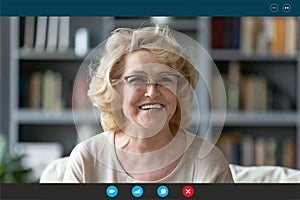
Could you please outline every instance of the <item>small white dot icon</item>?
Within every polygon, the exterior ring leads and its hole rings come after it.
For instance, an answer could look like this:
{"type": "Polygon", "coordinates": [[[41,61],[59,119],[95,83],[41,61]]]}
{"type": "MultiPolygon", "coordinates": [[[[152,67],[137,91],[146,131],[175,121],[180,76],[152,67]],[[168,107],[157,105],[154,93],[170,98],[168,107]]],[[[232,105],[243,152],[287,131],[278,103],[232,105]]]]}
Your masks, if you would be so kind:
{"type": "Polygon", "coordinates": [[[286,12],[290,12],[291,10],[291,5],[289,4],[284,4],[283,7],[283,11],[286,12]]]}

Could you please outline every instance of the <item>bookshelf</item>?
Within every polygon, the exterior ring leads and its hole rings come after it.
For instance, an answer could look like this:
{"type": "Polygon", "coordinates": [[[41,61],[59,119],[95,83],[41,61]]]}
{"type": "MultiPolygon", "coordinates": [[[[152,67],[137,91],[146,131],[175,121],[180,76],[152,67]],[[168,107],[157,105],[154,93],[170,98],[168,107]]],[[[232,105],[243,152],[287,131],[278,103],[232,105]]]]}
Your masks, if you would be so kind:
{"type": "MultiPolygon", "coordinates": [[[[262,110],[253,108],[246,110],[241,104],[239,108],[228,108],[225,124],[222,135],[220,139],[220,143],[227,143],[227,147],[223,147],[227,151],[229,162],[246,165],[253,165],[253,163],[257,165],[281,165],[296,168],[297,166],[296,160],[297,154],[296,150],[299,131],[298,128],[299,123],[298,118],[299,114],[296,97],[297,93],[296,83],[298,79],[296,76],[297,72],[297,58],[288,56],[279,57],[273,59],[274,56],[268,56],[259,59],[255,54],[252,59],[246,58],[237,59],[237,56],[231,56],[232,60],[216,59],[216,62],[220,62],[219,66],[225,65],[229,66],[229,63],[237,60],[240,64],[240,72],[255,73],[255,76],[259,76],[264,77],[265,81],[269,85],[267,91],[273,87],[280,87],[282,91],[286,92],[283,96],[289,96],[289,98],[276,103],[267,103],[262,110]],[[273,154],[277,159],[265,156],[257,156],[263,155],[262,151],[268,154],[273,154]],[[252,147],[243,147],[246,143],[252,147]],[[276,146],[272,149],[268,149],[269,146],[276,146]],[[281,77],[289,77],[288,81],[281,77]],[[246,160],[251,157],[251,163],[246,160]],[[222,140],[223,135],[226,139],[222,140]],[[244,154],[245,150],[248,153],[244,154]]],[[[276,98],[280,100],[282,93],[275,94],[276,98]]],[[[259,88],[255,95],[263,95],[259,93],[263,89],[259,88]]],[[[228,91],[226,95],[231,95],[228,91]]],[[[259,98],[259,102],[264,101],[259,98]]],[[[244,90],[250,90],[249,87],[244,90]]],[[[244,94],[240,93],[241,97],[244,94]]],[[[255,96],[254,99],[258,98],[255,96]]],[[[268,100],[268,95],[266,95],[268,100]]]]}
{"type": "MultiPolygon", "coordinates": [[[[300,168],[300,65],[300,37],[296,38],[297,49],[295,54],[245,53],[235,46],[215,47],[213,29],[214,19],[209,17],[170,17],[168,25],[172,28],[188,35],[196,40],[207,49],[222,74],[228,78],[229,69],[233,62],[238,64],[239,76],[253,76],[264,77],[266,93],[273,92],[273,99],[281,96],[281,102],[273,102],[270,107],[267,101],[262,110],[251,108],[246,110],[240,102],[241,94],[234,100],[239,102],[237,108],[228,109],[222,135],[228,134],[229,142],[231,133],[237,133],[239,140],[238,144],[241,145],[245,135],[255,138],[274,138],[278,140],[291,139],[294,143],[292,162],[288,167],[300,168]]],[[[139,27],[149,22],[149,18],[145,17],[138,18],[122,17],[70,17],[69,49],[62,53],[57,51],[49,53],[45,51],[37,52],[25,50],[21,48],[24,43],[23,36],[24,28],[24,18],[13,17],[8,20],[12,39],[9,44],[11,61],[9,68],[14,73],[10,73],[10,88],[9,105],[10,121],[9,125],[10,147],[11,151],[16,143],[27,141],[58,141],[64,146],[64,155],[68,155],[77,142],[76,130],[70,103],[64,103],[63,109],[56,111],[37,108],[33,109],[24,104],[26,97],[22,97],[19,80],[22,81],[22,76],[28,77],[35,71],[44,72],[49,69],[60,73],[63,81],[72,84],[83,58],[74,54],[74,36],[77,29],[85,26],[89,32],[91,49],[106,38],[115,27],[139,27]]],[[[212,111],[213,118],[211,134],[213,138],[214,131],[222,122],[222,116],[217,109],[212,111]]],[[[89,112],[77,112],[81,120],[94,126],[98,126],[97,122],[89,112]]],[[[204,76],[208,76],[208,83],[212,88],[213,82],[213,72],[210,67],[202,68],[204,76]]],[[[207,96],[200,100],[200,107],[204,110],[210,110],[210,102],[207,96]]],[[[297,17],[297,27],[300,28],[300,19],[297,17]]],[[[255,95],[267,98],[267,94],[255,95]]],[[[204,61],[204,66],[209,66],[209,62],[204,61]]],[[[284,165],[283,163],[276,162],[275,164],[284,165]]],[[[240,160],[238,164],[244,164],[240,160]]]]}
{"type": "MultiPolygon", "coordinates": [[[[75,31],[81,27],[87,27],[90,35],[89,45],[92,48],[102,41],[106,37],[109,18],[101,17],[75,17],[69,18],[69,32],[68,36],[67,49],[59,51],[36,50],[34,46],[25,45],[24,33],[25,31],[25,17],[11,17],[9,20],[10,31],[14,40],[9,43],[11,48],[10,55],[13,61],[11,64],[10,85],[11,90],[10,97],[10,121],[9,126],[10,130],[9,134],[10,138],[10,151],[13,152],[16,144],[24,142],[59,142],[63,147],[63,152],[62,156],[68,155],[76,144],[78,139],[76,128],[74,122],[72,108],[72,97],[73,84],[78,70],[84,58],[74,54],[74,39],[75,31]],[[38,85],[44,85],[40,82],[45,80],[46,73],[50,70],[52,73],[59,74],[61,81],[60,85],[61,89],[60,95],[66,94],[62,97],[59,108],[50,107],[46,109],[43,100],[49,98],[40,97],[39,101],[36,106],[32,105],[29,99],[31,91],[28,88],[30,84],[30,78],[36,72],[40,73],[40,80],[38,85]]],[[[91,115],[89,111],[78,111],[81,121],[89,123],[87,124],[97,125],[96,121],[91,115]]],[[[46,88],[39,88],[41,94],[46,88]]],[[[38,17],[34,17],[36,25],[38,17]]],[[[34,35],[37,29],[33,28],[34,35]]],[[[47,43],[45,42],[45,50],[47,43]]],[[[56,44],[58,49],[59,44],[56,44]]]]}
{"type": "MultiPolygon", "coordinates": [[[[218,144],[225,153],[230,162],[245,165],[280,165],[299,169],[299,74],[299,34],[290,35],[288,31],[284,33],[278,33],[277,26],[281,26],[280,30],[285,32],[286,28],[282,28],[282,23],[286,25],[293,22],[295,26],[299,27],[299,18],[258,18],[246,17],[238,19],[234,18],[226,18],[212,17],[212,22],[223,28],[223,30],[212,30],[212,43],[211,54],[221,73],[227,89],[227,114],[224,128],[218,144]],[[242,43],[234,45],[225,42],[228,32],[234,35],[236,21],[239,21],[238,27],[240,27],[240,41],[243,41],[243,27],[253,34],[249,28],[245,28],[246,24],[252,23],[252,29],[256,29],[255,34],[260,34],[261,37],[248,35],[248,40],[254,43],[246,47],[242,43]],[[283,46],[278,49],[274,47],[279,40],[276,35],[283,35],[280,40],[285,40],[284,44],[293,41],[294,45],[291,49],[287,50],[283,46]],[[271,27],[275,38],[266,45],[264,41],[258,41],[265,35],[264,31],[268,31],[271,27]],[[221,31],[223,34],[214,33],[214,31],[221,31]],[[253,23],[260,24],[254,27],[253,23]],[[225,29],[231,26],[231,30],[225,29]]],[[[218,126],[219,120],[216,116],[215,126],[218,126]]],[[[218,116],[218,111],[215,111],[215,115],[218,116]]]]}

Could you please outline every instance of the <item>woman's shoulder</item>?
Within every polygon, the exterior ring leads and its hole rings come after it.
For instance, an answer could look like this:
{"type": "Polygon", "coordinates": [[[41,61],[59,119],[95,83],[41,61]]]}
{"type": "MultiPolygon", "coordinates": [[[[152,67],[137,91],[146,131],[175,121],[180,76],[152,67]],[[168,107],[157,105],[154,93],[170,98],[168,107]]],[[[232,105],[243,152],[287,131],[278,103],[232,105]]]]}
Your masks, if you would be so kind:
{"type": "Polygon", "coordinates": [[[85,144],[90,144],[97,143],[101,142],[100,143],[104,140],[110,140],[108,141],[112,140],[113,142],[114,133],[112,132],[102,132],[100,133],[99,133],[95,135],[80,142],[80,143],[85,144]]]}
{"type": "Polygon", "coordinates": [[[100,151],[98,150],[110,147],[107,145],[112,144],[113,144],[114,133],[110,132],[101,132],[103,133],[99,133],[89,138],[82,141],[78,144],[76,145],[71,154],[74,154],[78,153],[82,154],[87,153],[91,153],[95,151],[100,151]]]}

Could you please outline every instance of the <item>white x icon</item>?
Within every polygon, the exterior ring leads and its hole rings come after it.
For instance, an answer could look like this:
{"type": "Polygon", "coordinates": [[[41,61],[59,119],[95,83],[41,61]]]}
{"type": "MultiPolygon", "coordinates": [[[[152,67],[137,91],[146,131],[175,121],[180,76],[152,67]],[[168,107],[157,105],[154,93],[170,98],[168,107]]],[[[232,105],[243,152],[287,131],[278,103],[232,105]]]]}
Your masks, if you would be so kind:
{"type": "Polygon", "coordinates": [[[191,194],[191,189],[184,189],[187,191],[184,193],[188,194],[191,194]]]}

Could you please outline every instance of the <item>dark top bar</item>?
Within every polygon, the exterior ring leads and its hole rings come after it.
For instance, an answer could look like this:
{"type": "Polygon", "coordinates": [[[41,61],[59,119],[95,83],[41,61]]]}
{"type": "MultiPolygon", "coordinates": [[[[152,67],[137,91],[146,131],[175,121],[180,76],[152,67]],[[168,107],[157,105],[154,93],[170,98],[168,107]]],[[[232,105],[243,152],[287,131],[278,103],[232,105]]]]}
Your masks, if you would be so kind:
{"type": "Polygon", "coordinates": [[[42,15],[56,15],[61,16],[66,15],[75,16],[158,16],[240,16],[300,16],[300,0],[141,0],[61,0],[0,0],[0,12],[1,16],[19,16],[42,15]]]}

